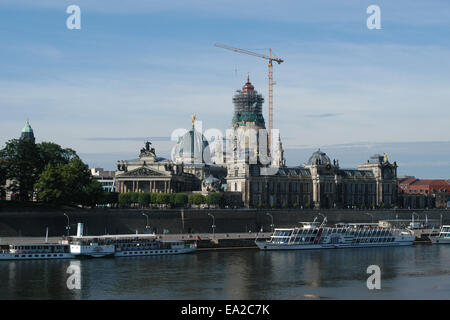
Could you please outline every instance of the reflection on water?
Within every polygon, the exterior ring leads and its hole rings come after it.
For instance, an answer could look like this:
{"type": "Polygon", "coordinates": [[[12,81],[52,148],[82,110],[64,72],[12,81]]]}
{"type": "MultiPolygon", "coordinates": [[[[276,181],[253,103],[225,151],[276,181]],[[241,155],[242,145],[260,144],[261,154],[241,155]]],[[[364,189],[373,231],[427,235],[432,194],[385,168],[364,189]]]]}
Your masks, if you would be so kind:
{"type": "Polygon", "coordinates": [[[7,261],[0,262],[0,299],[301,299],[318,297],[328,299],[450,299],[450,245],[417,245],[409,247],[268,252],[253,250],[207,251],[183,255],[81,260],[7,261]],[[366,272],[368,265],[378,265],[381,269],[381,290],[367,290],[366,281],[369,276],[366,272]],[[81,290],[69,290],[68,278],[80,276],[81,290]],[[79,269],[79,275],[73,272],[79,269]]]}

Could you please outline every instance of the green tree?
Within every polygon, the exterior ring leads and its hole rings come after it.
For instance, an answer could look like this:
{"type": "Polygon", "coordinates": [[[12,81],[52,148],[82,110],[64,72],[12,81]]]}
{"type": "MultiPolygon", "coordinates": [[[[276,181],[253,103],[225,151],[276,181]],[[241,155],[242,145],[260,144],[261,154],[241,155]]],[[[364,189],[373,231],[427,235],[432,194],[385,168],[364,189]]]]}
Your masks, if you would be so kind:
{"type": "Polygon", "coordinates": [[[170,195],[166,193],[157,193],[156,198],[156,203],[161,204],[169,204],[170,202],[170,195]]]}
{"type": "Polygon", "coordinates": [[[84,205],[85,206],[94,206],[98,204],[102,204],[104,200],[104,192],[102,186],[100,182],[94,179],[91,179],[91,180],[87,185],[83,186],[82,191],[82,200],[80,204],[84,205]]]}
{"type": "Polygon", "coordinates": [[[115,192],[104,192],[103,196],[102,200],[103,198],[102,204],[110,204],[114,205],[118,203],[119,203],[118,198],[119,193],[115,192]]]}
{"type": "Polygon", "coordinates": [[[57,166],[52,166],[49,163],[41,174],[39,179],[35,186],[36,190],[38,190],[38,200],[46,203],[61,204],[65,203],[67,200],[67,195],[65,194],[63,189],[64,183],[61,173],[61,169],[57,166]]]}
{"type": "Polygon", "coordinates": [[[39,156],[39,151],[37,146],[33,141],[26,139],[14,139],[6,142],[4,149],[0,150],[0,158],[3,164],[4,171],[4,179],[9,179],[13,182],[9,191],[18,192],[20,200],[29,200],[33,190],[34,185],[38,179],[40,173],[39,169],[40,165],[39,156]]]}
{"type": "Polygon", "coordinates": [[[0,157],[0,200],[4,198],[6,194],[5,192],[6,176],[6,167],[4,162],[0,157]]]}
{"type": "Polygon", "coordinates": [[[223,196],[221,193],[217,192],[209,194],[206,197],[206,203],[209,205],[220,205],[222,204],[223,196]]]}
{"type": "Polygon", "coordinates": [[[147,206],[149,205],[151,201],[151,197],[150,193],[139,193],[138,201],[141,206],[147,206]]]}
{"type": "Polygon", "coordinates": [[[193,204],[197,205],[204,204],[206,201],[205,197],[201,194],[193,194],[193,204]]]}
{"type": "Polygon", "coordinates": [[[120,193],[118,196],[118,201],[120,205],[129,205],[133,202],[131,202],[131,197],[130,193],[120,193]]]}
{"type": "Polygon", "coordinates": [[[37,191],[38,199],[43,202],[61,204],[78,204],[92,206],[100,202],[103,192],[101,185],[99,182],[92,178],[88,166],[81,161],[78,157],[71,159],[68,164],[58,164],[56,165],[48,164],[43,171],[34,187],[37,191]]]}
{"type": "Polygon", "coordinates": [[[178,206],[183,206],[187,204],[188,200],[188,196],[186,194],[180,193],[176,193],[174,199],[173,203],[178,206]]]}
{"type": "Polygon", "coordinates": [[[48,164],[54,165],[63,164],[69,164],[74,158],[78,158],[74,150],[70,149],[64,149],[55,143],[47,142],[36,144],[32,141],[28,139],[14,139],[7,142],[4,148],[0,152],[0,160],[3,170],[3,177],[12,181],[11,187],[8,190],[19,193],[19,199],[24,200],[29,200],[33,192],[33,188],[38,180],[40,175],[46,168],[48,164]]]}
{"type": "Polygon", "coordinates": [[[50,142],[43,142],[37,145],[39,156],[40,165],[41,172],[47,164],[57,165],[58,164],[68,164],[73,159],[78,157],[75,151],[69,148],[63,149],[60,145],[50,142]]]}

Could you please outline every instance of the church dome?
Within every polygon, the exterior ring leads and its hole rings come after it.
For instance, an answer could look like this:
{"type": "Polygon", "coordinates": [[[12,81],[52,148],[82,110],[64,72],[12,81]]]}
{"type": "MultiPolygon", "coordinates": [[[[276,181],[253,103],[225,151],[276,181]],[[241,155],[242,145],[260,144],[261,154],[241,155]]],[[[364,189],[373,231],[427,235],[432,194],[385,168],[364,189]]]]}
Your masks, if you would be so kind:
{"type": "Polygon", "coordinates": [[[27,121],[25,127],[22,129],[21,134],[21,139],[28,139],[33,141],[34,143],[35,139],[33,130],[31,127],[28,120],[27,121]]]}
{"type": "Polygon", "coordinates": [[[248,122],[253,122],[262,128],[265,128],[264,118],[262,112],[262,107],[264,100],[261,94],[256,91],[248,78],[247,81],[241,90],[237,90],[233,98],[234,110],[234,115],[232,121],[233,125],[244,125],[248,122]]]}
{"type": "Polygon", "coordinates": [[[192,163],[199,163],[210,162],[210,151],[208,142],[204,135],[193,128],[192,129],[179,138],[172,152],[172,158],[175,162],[192,163]]]}
{"type": "Polygon", "coordinates": [[[308,161],[308,165],[315,165],[317,164],[321,165],[325,165],[329,163],[331,163],[330,160],[330,159],[325,153],[320,151],[320,149],[317,150],[319,151],[314,152],[311,156],[308,161]]]}

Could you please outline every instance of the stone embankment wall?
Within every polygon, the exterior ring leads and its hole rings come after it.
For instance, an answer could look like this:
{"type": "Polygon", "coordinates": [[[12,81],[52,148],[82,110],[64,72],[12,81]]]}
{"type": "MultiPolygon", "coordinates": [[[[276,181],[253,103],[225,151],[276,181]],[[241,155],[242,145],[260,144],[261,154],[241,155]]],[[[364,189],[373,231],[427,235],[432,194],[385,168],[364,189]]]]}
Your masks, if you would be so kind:
{"type": "MultiPolygon", "coordinates": [[[[79,221],[84,223],[85,234],[91,235],[106,234],[118,234],[144,232],[146,228],[147,220],[143,213],[148,215],[150,229],[161,234],[165,228],[171,233],[203,233],[212,232],[213,219],[208,213],[214,215],[216,228],[215,232],[221,233],[246,232],[250,231],[255,232],[263,228],[264,232],[271,230],[271,218],[267,213],[272,214],[275,227],[291,227],[297,225],[301,221],[311,221],[320,213],[327,216],[329,224],[344,222],[371,223],[373,214],[374,221],[390,219],[411,219],[413,211],[403,210],[371,210],[367,211],[351,210],[254,210],[242,209],[235,210],[218,209],[210,210],[178,209],[156,210],[118,209],[76,209],[63,211],[54,209],[1,209],[0,214],[0,237],[13,236],[45,236],[46,227],[49,227],[49,236],[60,236],[66,234],[67,218],[62,214],[66,212],[70,219],[71,231],[72,235],[76,233],[76,225],[79,221]]],[[[428,219],[434,219],[438,221],[442,218],[443,223],[450,224],[450,210],[414,210],[423,220],[427,214],[428,219]]],[[[318,222],[323,219],[319,215],[318,222]]],[[[416,220],[418,215],[414,215],[416,220]]]]}

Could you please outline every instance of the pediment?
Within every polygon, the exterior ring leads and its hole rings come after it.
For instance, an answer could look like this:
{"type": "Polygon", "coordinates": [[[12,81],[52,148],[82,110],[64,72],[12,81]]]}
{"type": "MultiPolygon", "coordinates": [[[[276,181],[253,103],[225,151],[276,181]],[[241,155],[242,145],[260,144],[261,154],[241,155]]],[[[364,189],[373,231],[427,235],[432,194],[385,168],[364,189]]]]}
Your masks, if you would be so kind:
{"type": "Polygon", "coordinates": [[[120,177],[154,177],[159,176],[157,177],[163,176],[167,176],[167,174],[163,173],[163,172],[148,168],[144,167],[139,167],[139,168],[120,174],[120,177]]]}

